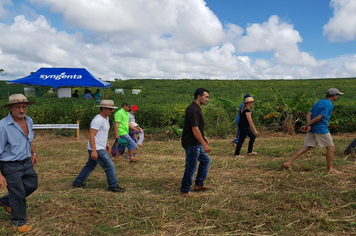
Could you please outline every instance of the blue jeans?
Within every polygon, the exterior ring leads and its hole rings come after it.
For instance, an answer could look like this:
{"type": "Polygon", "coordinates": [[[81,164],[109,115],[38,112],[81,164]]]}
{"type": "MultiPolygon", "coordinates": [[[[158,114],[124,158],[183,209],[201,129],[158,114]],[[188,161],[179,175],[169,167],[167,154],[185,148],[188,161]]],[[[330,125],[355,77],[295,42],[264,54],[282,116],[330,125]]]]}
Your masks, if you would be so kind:
{"type": "Polygon", "coordinates": [[[125,147],[127,147],[129,151],[135,149],[136,149],[136,144],[128,134],[124,135],[121,135],[120,138],[125,139],[128,141],[128,145],[127,146],[123,146],[119,144],[117,148],[117,150],[121,152],[122,154],[125,150],[125,147]]]}
{"type": "Polygon", "coordinates": [[[238,128],[236,137],[232,142],[236,144],[237,144],[240,137],[240,132],[241,134],[240,128],[239,130],[238,128]]]}
{"type": "Polygon", "coordinates": [[[7,187],[9,194],[0,198],[0,202],[7,206],[11,206],[11,220],[14,225],[21,226],[26,224],[26,197],[28,196],[36,190],[38,186],[38,179],[37,175],[34,170],[31,158],[26,159],[21,161],[0,162],[0,170],[2,174],[5,178],[7,183],[7,187]]]}
{"type": "Polygon", "coordinates": [[[97,164],[99,164],[105,171],[109,188],[117,186],[117,177],[114,163],[112,161],[106,151],[102,149],[101,150],[97,150],[98,155],[98,159],[94,161],[91,157],[91,150],[88,150],[89,157],[87,162],[80,173],[74,181],[73,180],[73,185],[78,186],[86,180],[94,169],[96,168],[97,164]]]}
{"type": "Polygon", "coordinates": [[[348,151],[352,151],[356,146],[356,139],[354,139],[346,149],[348,151]]]}
{"type": "Polygon", "coordinates": [[[197,145],[195,146],[184,147],[186,155],[186,159],[184,176],[183,176],[181,188],[181,192],[186,193],[188,193],[192,184],[193,180],[193,177],[196,170],[197,165],[197,161],[199,161],[200,162],[195,182],[195,185],[199,186],[203,186],[205,184],[203,183],[206,178],[209,169],[210,163],[210,158],[205,152],[202,146],[203,145],[197,145]]]}

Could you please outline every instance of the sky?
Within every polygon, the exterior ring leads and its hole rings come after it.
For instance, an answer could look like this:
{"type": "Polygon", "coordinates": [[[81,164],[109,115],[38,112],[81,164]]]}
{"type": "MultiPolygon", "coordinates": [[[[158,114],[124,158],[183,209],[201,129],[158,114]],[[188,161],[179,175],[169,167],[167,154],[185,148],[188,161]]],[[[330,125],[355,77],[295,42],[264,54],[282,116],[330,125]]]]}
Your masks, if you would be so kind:
{"type": "Polygon", "coordinates": [[[42,67],[76,67],[85,68],[96,77],[105,80],[146,78],[151,79],[250,79],[254,80],[277,79],[343,78],[356,77],[356,0],[120,0],[0,0],[0,80],[12,80],[26,76],[42,67]]]}

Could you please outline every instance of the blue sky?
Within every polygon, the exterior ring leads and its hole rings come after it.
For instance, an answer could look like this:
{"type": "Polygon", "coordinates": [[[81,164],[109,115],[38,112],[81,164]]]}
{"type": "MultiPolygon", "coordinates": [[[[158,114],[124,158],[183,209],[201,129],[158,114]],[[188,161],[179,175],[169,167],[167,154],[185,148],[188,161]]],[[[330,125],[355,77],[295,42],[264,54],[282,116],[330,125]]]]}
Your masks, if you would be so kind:
{"type": "Polygon", "coordinates": [[[106,80],[140,78],[179,79],[295,79],[356,77],[356,9],[356,1],[350,0],[189,0],[172,1],[154,0],[147,1],[133,0],[60,0],[0,0],[0,66],[7,74],[0,79],[12,80],[25,76],[41,67],[85,67],[95,76],[106,80]]]}

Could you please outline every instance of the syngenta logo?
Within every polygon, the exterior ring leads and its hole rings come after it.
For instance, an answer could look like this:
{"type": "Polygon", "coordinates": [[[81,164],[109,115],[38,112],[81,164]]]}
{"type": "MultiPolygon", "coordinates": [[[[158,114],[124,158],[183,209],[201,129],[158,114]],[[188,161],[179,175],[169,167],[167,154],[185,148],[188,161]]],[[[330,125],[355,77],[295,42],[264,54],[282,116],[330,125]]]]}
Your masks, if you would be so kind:
{"type": "Polygon", "coordinates": [[[82,79],[82,75],[76,75],[78,74],[70,75],[66,75],[64,71],[63,73],[62,73],[58,75],[46,75],[44,74],[40,75],[40,79],[46,80],[49,79],[61,80],[62,79],[82,79]]]}

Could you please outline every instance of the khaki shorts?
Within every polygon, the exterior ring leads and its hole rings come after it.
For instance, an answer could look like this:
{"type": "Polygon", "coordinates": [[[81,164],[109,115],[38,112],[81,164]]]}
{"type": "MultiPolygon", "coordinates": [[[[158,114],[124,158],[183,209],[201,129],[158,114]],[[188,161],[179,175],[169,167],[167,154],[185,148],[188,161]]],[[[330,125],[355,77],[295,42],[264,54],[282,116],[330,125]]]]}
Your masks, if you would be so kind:
{"type": "Polygon", "coordinates": [[[304,146],[311,147],[316,147],[316,145],[319,145],[321,147],[327,147],[334,146],[334,144],[330,133],[322,134],[308,132],[305,138],[304,142],[304,146]]]}

